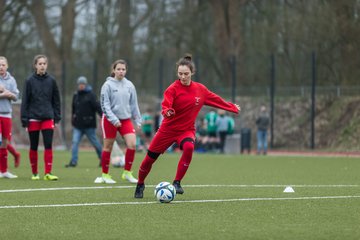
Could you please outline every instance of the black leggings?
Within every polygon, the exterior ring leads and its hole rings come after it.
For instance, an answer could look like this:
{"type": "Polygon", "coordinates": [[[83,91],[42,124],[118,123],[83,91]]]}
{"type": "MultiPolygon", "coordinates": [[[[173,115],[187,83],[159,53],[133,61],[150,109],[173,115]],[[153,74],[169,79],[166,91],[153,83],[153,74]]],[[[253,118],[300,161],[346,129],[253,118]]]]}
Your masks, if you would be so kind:
{"type": "MultiPolygon", "coordinates": [[[[52,149],[53,136],[54,130],[50,129],[44,129],[46,130],[41,130],[43,138],[44,146],[45,149],[52,149]]],[[[32,131],[30,132],[29,133],[30,145],[30,149],[36,151],[38,150],[39,141],[39,137],[40,131],[32,131]]]]}

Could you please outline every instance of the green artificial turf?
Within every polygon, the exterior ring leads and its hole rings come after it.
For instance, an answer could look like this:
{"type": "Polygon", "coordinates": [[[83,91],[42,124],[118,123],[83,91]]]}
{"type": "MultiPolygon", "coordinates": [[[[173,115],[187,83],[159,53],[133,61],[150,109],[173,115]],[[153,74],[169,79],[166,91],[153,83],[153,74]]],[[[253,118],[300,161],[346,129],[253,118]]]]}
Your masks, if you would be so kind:
{"type": "MultiPolygon", "coordinates": [[[[94,184],[95,178],[101,175],[95,153],[91,151],[81,151],[79,163],[76,168],[65,168],[64,165],[69,162],[70,152],[55,151],[53,173],[61,179],[55,182],[30,180],[31,174],[26,152],[22,151],[22,160],[20,168],[14,170],[12,159],[9,155],[10,171],[18,175],[18,179],[0,179],[0,213],[1,239],[172,239],[337,239],[360,239],[360,159],[341,157],[289,157],[205,154],[194,154],[193,161],[182,184],[186,194],[177,196],[171,204],[157,203],[153,195],[154,186],[162,181],[172,181],[180,154],[165,154],[156,162],[146,181],[146,187],[143,199],[133,199],[134,186],[120,179],[121,169],[111,168],[110,173],[118,183],[112,185],[94,184]],[[292,186],[294,193],[283,193],[285,186],[292,186]]],[[[133,169],[135,177],[144,154],[137,153],[133,169]]],[[[39,171],[42,178],[43,167],[42,153],[38,153],[40,157],[39,171]]]]}

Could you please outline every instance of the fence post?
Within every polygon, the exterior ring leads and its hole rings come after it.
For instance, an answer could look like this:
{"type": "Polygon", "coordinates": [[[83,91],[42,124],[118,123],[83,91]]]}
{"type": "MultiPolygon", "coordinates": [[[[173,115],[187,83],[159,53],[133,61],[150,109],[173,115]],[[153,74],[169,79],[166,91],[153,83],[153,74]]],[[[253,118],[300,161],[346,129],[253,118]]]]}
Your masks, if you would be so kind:
{"type": "Polygon", "coordinates": [[[231,92],[232,98],[232,102],[235,103],[236,97],[236,56],[234,55],[232,55],[231,60],[232,79],[232,87],[231,92]]]}
{"type": "Polygon", "coordinates": [[[68,149],[66,138],[66,96],[66,64],[64,60],[62,63],[62,73],[61,77],[62,87],[61,93],[62,97],[61,110],[61,117],[62,119],[60,123],[61,127],[60,138],[61,136],[61,143],[66,147],[64,148],[68,149]]]}
{"type": "Polygon", "coordinates": [[[158,72],[159,76],[158,81],[158,98],[161,99],[162,99],[163,91],[163,82],[164,66],[164,59],[162,58],[160,58],[159,63],[159,67],[158,72]]]}
{"type": "Polygon", "coordinates": [[[94,92],[96,92],[97,94],[98,90],[98,67],[97,60],[94,60],[93,63],[93,73],[92,71],[93,77],[93,86],[94,92]]]}
{"type": "Polygon", "coordinates": [[[275,58],[274,54],[271,54],[270,59],[271,64],[270,73],[270,148],[273,148],[274,138],[274,107],[275,89],[275,75],[276,71],[275,66],[275,58]]]}
{"type": "Polygon", "coordinates": [[[312,52],[312,83],[311,102],[311,146],[310,144],[311,149],[315,149],[315,103],[316,85],[316,57],[315,52],[312,52]]]}

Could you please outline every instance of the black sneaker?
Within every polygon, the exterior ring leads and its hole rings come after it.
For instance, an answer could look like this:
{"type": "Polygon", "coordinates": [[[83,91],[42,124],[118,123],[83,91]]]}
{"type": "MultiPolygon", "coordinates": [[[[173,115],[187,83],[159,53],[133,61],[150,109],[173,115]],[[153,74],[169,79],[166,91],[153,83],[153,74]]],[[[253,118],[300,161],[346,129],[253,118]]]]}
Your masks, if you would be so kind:
{"type": "Polygon", "coordinates": [[[145,185],[143,184],[137,184],[134,196],[136,198],[143,198],[143,192],[145,188],[145,185]]]}
{"type": "Polygon", "coordinates": [[[177,195],[178,194],[183,194],[184,192],[183,188],[181,186],[180,181],[176,180],[173,181],[173,186],[175,187],[177,195]]]}
{"type": "Polygon", "coordinates": [[[71,162],[70,163],[65,165],[66,168],[76,167],[78,165],[76,164],[75,164],[71,162]]]}

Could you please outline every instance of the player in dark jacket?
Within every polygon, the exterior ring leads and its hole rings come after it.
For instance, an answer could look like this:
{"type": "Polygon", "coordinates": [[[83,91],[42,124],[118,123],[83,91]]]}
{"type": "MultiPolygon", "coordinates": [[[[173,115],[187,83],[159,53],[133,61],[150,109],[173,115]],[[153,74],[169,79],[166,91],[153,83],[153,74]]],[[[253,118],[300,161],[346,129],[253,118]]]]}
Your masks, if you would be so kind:
{"type": "Polygon", "coordinates": [[[101,161],[101,156],[102,148],[100,143],[96,135],[96,112],[101,118],[102,112],[101,107],[99,102],[97,98],[90,85],[88,85],[86,77],[80,76],[77,81],[78,89],[73,96],[72,105],[72,123],[73,127],[72,146],[72,156],[70,162],[65,167],[77,167],[79,144],[83,135],[86,135],[89,140],[95,149],[99,160],[101,161]]]}
{"type": "Polygon", "coordinates": [[[261,150],[262,151],[265,156],[267,153],[268,144],[267,143],[267,136],[268,136],[267,132],[269,127],[270,121],[269,115],[267,114],[265,106],[261,106],[260,111],[260,115],[258,116],[256,120],[257,130],[257,154],[261,154],[261,150]]]}
{"type": "Polygon", "coordinates": [[[39,135],[41,130],[43,138],[45,151],[44,152],[45,171],[44,180],[58,180],[58,177],[51,173],[52,169],[53,155],[52,147],[55,124],[61,120],[61,115],[60,96],[57,84],[54,78],[47,73],[48,60],[45,55],[38,55],[34,57],[33,67],[34,65],[35,72],[30,76],[26,80],[22,98],[21,111],[21,119],[23,127],[27,128],[30,140],[30,146],[29,155],[32,171],[32,180],[39,180],[40,178],[38,171],[38,155],[39,135]]]}

